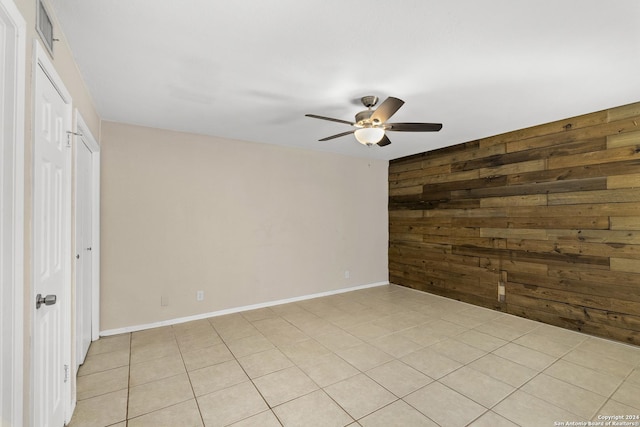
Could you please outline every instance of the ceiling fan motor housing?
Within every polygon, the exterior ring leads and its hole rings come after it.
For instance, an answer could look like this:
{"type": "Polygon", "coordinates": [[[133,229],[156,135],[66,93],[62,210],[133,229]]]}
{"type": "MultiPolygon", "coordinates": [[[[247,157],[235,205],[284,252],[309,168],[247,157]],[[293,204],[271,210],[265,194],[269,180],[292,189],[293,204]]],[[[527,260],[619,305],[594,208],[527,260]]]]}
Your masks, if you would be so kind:
{"type": "Polygon", "coordinates": [[[363,126],[368,123],[370,123],[370,118],[373,113],[373,110],[365,110],[360,112],[355,115],[355,120],[357,125],[363,126]]]}
{"type": "Polygon", "coordinates": [[[377,96],[365,96],[361,98],[361,101],[365,107],[370,108],[374,107],[377,103],[379,99],[377,96]]]}

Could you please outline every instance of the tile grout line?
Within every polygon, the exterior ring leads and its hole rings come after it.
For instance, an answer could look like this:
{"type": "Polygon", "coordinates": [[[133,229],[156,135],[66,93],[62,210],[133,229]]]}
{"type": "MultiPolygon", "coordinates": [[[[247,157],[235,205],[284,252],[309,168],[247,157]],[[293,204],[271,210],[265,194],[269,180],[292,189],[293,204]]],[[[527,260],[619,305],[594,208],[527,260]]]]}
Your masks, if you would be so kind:
{"type": "MultiPolygon", "coordinates": [[[[623,403],[618,401],[613,399],[613,395],[617,394],[616,393],[633,373],[640,365],[640,364],[636,364],[631,370],[622,380],[614,390],[607,398],[595,414],[597,415],[604,407],[608,403],[612,400],[618,403],[623,403]]],[[[626,405],[629,406],[631,405],[626,405]]]]}
{"type": "MultiPolygon", "coordinates": [[[[321,390],[346,413],[355,421],[357,422],[381,409],[401,400],[405,403],[409,404],[407,402],[403,400],[403,398],[396,395],[390,390],[382,384],[381,384],[373,378],[368,374],[367,375],[367,371],[364,371],[355,366],[350,363],[340,355],[337,351],[332,349],[325,346],[321,343],[318,343],[321,345],[326,348],[333,354],[351,366],[352,366],[361,374],[372,381],[373,381],[386,391],[395,397],[396,397],[396,399],[389,403],[379,408],[356,419],[341,405],[333,399],[333,397],[325,391],[325,387],[321,387],[318,383],[311,379],[319,388],[319,390],[321,390]]],[[[391,355],[385,352],[381,349],[378,349],[393,358],[392,359],[392,360],[373,367],[370,369],[375,369],[376,367],[384,365],[385,363],[389,363],[394,360],[404,364],[407,365],[399,358],[393,355],[391,355]]],[[[395,331],[391,331],[383,336],[388,336],[396,334],[408,329],[412,328],[413,326],[405,328],[395,331]]],[[[364,344],[371,345],[376,348],[378,348],[369,341],[365,339],[360,339],[360,338],[356,336],[356,338],[359,338],[362,342],[361,344],[357,344],[352,347],[355,347],[364,344]]],[[[341,330],[351,335],[352,335],[348,330],[344,329],[344,327],[328,320],[328,321],[341,330]]],[[[314,338],[310,336],[305,333],[305,334],[308,338],[317,342],[314,338]]],[[[421,349],[427,348],[429,346],[423,346],[419,349],[415,351],[418,351],[421,349]]],[[[298,366],[293,360],[289,359],[295,366],[298,366]]],[[[410,310],[412,311],[419,314],[423,314],[414,310],[410,310]]],[[[367,321],[365,321],[361,323],[363,324],[368,323],[371,323],[367,321]]],[[[429,419],[431,419],[429,417],[424,414],[423,415],[429,419]]],[[[300,329],[296,327],[298,326],[291,324],[298,329],[300,329]]],[[[301,396],[297,396],[296,398],[303,397],[301,396]]],[[[453,337],[446,337],[448,339],[453,337]]],[[[465,327],[464,325],[460,325],[460,326],[465,327]]],[[[314,313],[308,312],[310,313],[315,315],[314,313]]],[[[289,320],[285,319],[283,320],[287,321],[289,320]]],[[[278,346],[275,347],[279,349],[280,350],[278,346]]],[[[331,384],[326,387],[333,385],[331,384]]],[[[417,343],[415,343],[419,345],[421,344],[417,343]]],[[[289,358],[287,357],[285,353],[285,357],[289,358]]],[[[380,338],[382,337],[378,337],[378,339],[380,338]]],[[[410,403],[409,406],[411,406],[410,403]]],[[[254,322],[249,322],[252,323],[254,322]]],[[[465,366],[467,365],[462,365],[465,366]]],[[[348,377],[351,378],[353,377],[348,377]]],[[[436,381],[438,380],[433,380],[436,381]]]]}
{"type": "MultiPolygon", "coordinates": [[[[476,329],[477,327],[490,322],[493,320],[488,320],[474,327],[467,327],[467,330],[450,336],[446,336],[444,340],[442,340],[423,348],[429,348],[438,343],[446,340],[447,339],[452,339],[482,351],[487,351],[484,355],[478,357],[466,363],[437,379],[434,379],[434,381],[454,392],[464,397],[486,409],[484,412],[474,419],[469,422],[472,423],[480,418],[489,412],[493,412],[493,408],[512,395],[522,387],[544,371],[540,371],[524,383],[518,387],[514,387],[500,380],[482,372],[478,371],[482,374],[486,375],[495,380],[513,388],[514,389],[490,407],[488,408],[483,404],[460,392],[450,387],[441,381],[442,379],[451,374],[466,367],[473,368],[468,366],[473,362],[491,354],[496,357],[503,358],[493,352],[514,342],[514,341],[534,331],[539,328],[539,326],[516,337],[510,340],[508,340],[488,334],[489,335],[505,341],[504,343],[492,350],[488,351],[479,348],[455,338],[467,332],[472,331],[483,332],[476,329]]],[[[517,364],[526,368],[533,369],[529,367],[508,359],[505,359],[517,364]]],[[[516,424],[516,422],[496,413],[498,415],[516,424]]],[[[435,350],[432,350],[446,357],[448,356],[435,350]]],[[[557,358],[550,366],[561,358],[557,358]]],[[[405,401],[408,404],[413,407],[410,403],[405,401]]],[[[522,346],[528,349],[530,347],[522,346]]],[[[544,369],[548,369],[547,365],[544,369]]],[[[413,408],[420,412],[417,408],[413,408]]],[[[461,325],[459,325],[465,327],[467,326],[461,325]]],[[[532,349],[530,349],[536,351],[538,350],[532,349]]]]}
{"type": "MultiPolygon", "coordinates": [[[[234,360],[240,367],[264,402],[268,409],[274,416],[279,423],[283,426],[282,422],[272,408],[249,374],[246,371],[238,359],[235,354],[229,347],[226,340],[222,336],[218,331],[215,326],[216,325],[211,324],[212,328],[214,329],[229,352],[233,356],[234,360]]],[[[258,414],[253,414],[242,420],[252,417],[258,414]]],[[[249,321],[245,318],[249,322],[253,327],[253,323],[249,321]]],[[[239,420],[235,422],[243,421],[239,420]]],[[[268,351],[267,349],[263,351],[268,351]]],[[[203,422],[204,425],[204,419],[203,422]]]]}
{"type": "MultiPolygon", "coordinates": [[[[365,371],[363,371],[358,368],[354,366],[354,368],[359,372],[364,375],[368,378],[373,381],[385,390],[397,398],[394,401],[387,404],[379,408],[378,408],[370,413],[364,415],[355,420],[357,422],[370,415],[390,405],[399,401],[402,401],[424,416],[428,419],[432,421],[434,421],[409,403],[404,400],[404,397],[399,397],[396,395],[390,390],[382,384],[381,384],[373,378],[365,371]]],[[[473,329],[463,325],[457,325],[459,326],[467,328],[466,331],[461,332],[450,336],[444,336],[439,338],[437,342],[427,346],[422,346],[421,344],[414,341],[409,338],[408,339],[408,340],[413,342],[421,346],[421,347],[413,352],[418,351],[419,351],[423,349],[428,348],[433,345],[437,344],[438,342],[442,342],[449,339],[455,339],[454,337],[473,329]]],[[[376,338],[374,340],[393,335],[400,333],[403,331],[413,328],[417,326],[410,326],[408,327],[393,331],[389,331],[389,333],[376,338]]],[[[384,352],[384,350],[380,349],[373,344],[370,340],[363,339],[356,336],[356,338],[358,338],[365,344],[371,345],[378,349],[386,354],[388,354],[388,353],[384,352]]],[[[353,366],[352,364],[351,364],[333,349],[328,348],[331,352],[331,353],[335,355],[351,366],[353,366]]],[[[392,361],[398,361],[398,362],[403,364],[413,369],[416,369],[408,365],[398,357],[390,354],[388,355],[394,359],[392,361]]],[[[353,335],[352,333],[347,330],[343,327],[334,323],[335,322],[328,321],[341,330],[351,335],[353,335]]],[[[437,317],[433,319],[430,321],[443,320],[442,317],[437,317]]],[[[409,310],[418,314],[424,314],[424,313],[411,309],[409,310]]],[[[370,369],[375,369],[376,367],[384,365],[386,363],[390,363],[391,361],[389,361],[381,364],[370,369]]],[[[458,369],[457,367],[453,372],[469,364],[468,363],[461,365],[458,369]]],[[[427,375],[427,377],[432,379],[433,381],[431,382],[438,382],[441,384],[438,380],[432,378],[427,375]]],[[[348,413],[338,402],[335,403],[344,410],[344,411],[348,413]]],[[[429,323],[429,321],[416,325],[419,326],[429,323]]],[[[363,321],[365,322],[361,322],[361,324],[372,323],[368,321],[363,321]]],[[[390,313],[386,315],[389,316],[394,314],[396,313],[390,313]]],[[[508,344],[510,342],[506,341],[504,345],[508,344]]],[[[487,411],[484,411],[483,414],[490,410],[491,409],[487,409],[487,411]]],[[[329,394],[329,396],[333,401],[333,399],[329,394]]],[[[448,357],[449,356],[443,355],[444,357],[448,357]]],[[[470,345],[465,343],[464,343],[462,341],[463,344],[470,345]]],[[[479,349],[479,350],[484,351],[483,349],[479,349]]],[[[454,392],[458,393],[459,394],[458,392],[454,390],[454,392]]],[[[430,384],[428,384],[424,387],[428,386],[430,384]]],[[[484,357],[484,355],[479,357],[484,357]]],[[[422,386],[419,390],[423,388],[422,386]]],[[[487,322],[483,322],[481,323],[485,323],[487,322]]],[[[461,342],[457,340],[455,341],[461,342]]],[[[358,344],[356,345],[360,345],[362,344],[358,344]]],[[[440,353],[438,352],[438,354],[442,354],[440,353]]],[[[312,337],[309,338],[313,339],[312,337]]],[[[450,374],[449,372],[447,375],[450,374]]],[[[447,385],[442,384],[445,386],[447,385]]],[[[321,389],[324,390],[324,388],[321,389]]]]}
{"type": "MultiPolygon", "coordinates": [[[[190,385],[194,400],[196,404],[202,425],[205,426],[205,424],[199,402],[196,395],[191,378],[184,359],[182,349],[178,340],[175,334],[175,331],[172,325],[172,331],[174,335],[180,356],[190,385]]],[[[215,328],[211,324],[212,329],[215,331],[215,328]]]]}
{"type": "MultiPolygon", "coordinates": [[[[301,397],[306,396],[317,391],[321,391],[351,418],[353,422],[357,421],[337,402],[314,380],[303,370],[299,367],[297,363],[293,360],[285,353],[284,353],[280,347],[272,342],[276,349],[280,352],[311,381],[318,387],[318,389],[294,398],[286,402],[283,402],[275,407],[285,404],[301,397]]],[[[332,350],[328,348],[321,343],[317,341],[314,337],[310,336],[288,320],[280,315],[276,315],[281,319],[282,319],[290,325],[301,331],[308,339],[314,341],[334,354],[332,350]]],[[[267,403],[267,404],[283,427],[284,425],[271,406],[267,403]]],[[[307,310],[303,307],[300,308],[308,313],[315,315],[315,314],[307,310]]],[[[288,368],[284,368],[273,372],[279,372],[288,368]]],[[[262,394],[254,383],[254,385],[262,397],[262,394]]],[[[264,337],[271,342],[268,337],[264,337]]],[[[263,375],[264,376],[273,373],[272,371],[271,373],[263,375]]],[[[253,382],[253,378],[249,379],[253,382]]],[[[249,321],[252,324],[253,326],[253,322],[249,321]]]]}
{"type": "MultiPolygon", "coordinates": [[[[537,398],[555,407],[573,414],[579,417],[581,416],[574,413],[564,408],[558,406],[544,399],[541,399],[534,395],[532,395],[521,389],[526,385],[542,374],[549,368],[561,360],[568,354],[576,349],[582,342],[579,342],[561,356],[556,358],[556,360],[547,366],[541,371],[522,384],[502,399],[492,406],[491,410],[506,399],[517,391],[520,391],[527,394],[537,398]]],[[[504,418],[515,423],[515,421],[508,418],[500,414],[497,414],[504,418]]],[[[565,382],[568,385],[576,387],[581,388],[581,387],[565,382]]],[[[564,382],[562,380],[552,377],[558,380],[564,382]]],[[[500,357],[502,356],[494,355],[500,357]]],[[[511,362],[518,363],[513,361],[511,362]]],[[[521,337],[515,338],[517,339],[521,337]]],[[[514,340],[509,342],[513,342],[514,340]]],[[[529,347],[523,346],[527,348],[529,347]]]]}
{"type": "MultiPolygon", "coordinates": [[[[292,363],[294,367],[298,368],[304,375],[318,387],[318,389],[294,398],[288,401],[280,403],[276,407],[287,403],[297,399],[308,395],[317,391],[321,391],[330,399],[351,418],[352,422],[356,422],[358,421],[329,394],[323,389],[326,387],[323,387],[314,380],[305,372],[300,367],[297,363],[284,353],[278,345],[272,343],[278,351],[279,351],[292,363]]],[[[343,360],[347,363],[347,361],[341,358],[341,356],[336,353],[331,349],[319,342],[313,337],[309,335],[287,319],[277,314],[277,317],[282,319],[289,324],[304,333],[307,338],[317,343],[328,350],[330,353],[335,355],[343,360]]],[[[263,398],[280,423],[284,425],[273,409],[269,404],[263,396],[263,398]]],[[[283,370],[289,368],[283,368],[264,375],[258,378],[271,374],[275,372],[279,372],[283,370]]],[[[249,377],[252,382],[262,397],[262,394],[258,388],[253,381],[253,378],[249,377]]],[[[307,310],[303,307],[300,308],[315,316],[315,314],[307,310]]],[[[353,367],[363,374],[365,373],[359,370],[360,369],[353,367]]],[[[267,336],[264,337],[271,342],[267,336]]],[[[248,320],[252,324],[253,326],[253,322],[248,320]]],[[[352,367],[354,365],[348,364],[352,367]]],[[[268,349],[263,351],[269,351],[268,349]]]]}

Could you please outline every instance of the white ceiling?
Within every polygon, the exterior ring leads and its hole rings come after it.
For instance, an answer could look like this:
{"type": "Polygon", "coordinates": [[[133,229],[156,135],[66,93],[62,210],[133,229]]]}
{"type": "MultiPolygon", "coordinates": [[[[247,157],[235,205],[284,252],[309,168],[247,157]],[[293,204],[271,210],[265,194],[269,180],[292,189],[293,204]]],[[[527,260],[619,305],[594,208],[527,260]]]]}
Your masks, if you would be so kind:
{"type": "Polygon", "coordinates": [[[237,139],[313,149],[380,159],[391,159],[640,100],[640,1],[636,0],[398,0],[256,0],[234,1],[194,0],[150,0],[120,1],[88,0],[50,0],[102,119],[237,139]],[[349,120],[363,108],[358,99],[363,95],[394,96],[407,102],[390,122],[443,122],[444,128],[438,133],[388,132],[393,144],[384,148],[360,146],[352,135],[321,143],[320,138],[348,130],[348,125],[306,118],[305,112],[349,120]]]}

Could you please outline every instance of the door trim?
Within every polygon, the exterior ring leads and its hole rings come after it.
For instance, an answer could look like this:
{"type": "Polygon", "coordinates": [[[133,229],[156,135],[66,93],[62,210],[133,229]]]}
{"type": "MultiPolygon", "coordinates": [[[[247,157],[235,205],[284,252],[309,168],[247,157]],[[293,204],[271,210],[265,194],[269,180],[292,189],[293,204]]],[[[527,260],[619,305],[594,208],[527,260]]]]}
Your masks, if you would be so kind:
{"type": "MultiPolygon", "coordinates": [[[[87,146],[91,154],[92,178],[92,198],[91,203],[92,213],[91,248],[92,276],[91,280],[92,298],[92,321],[91,338],[93,342],[99,338],[100,282],[100,170],[100,146],[78,109],[74,109],[76,126],[75,131],[77,139],[87,146]]],[[[77,171],[78,167],[76,154],[76,162],[75,166],[76,170],[76,200],[77,202],[77,182],[78,176],[77,171]]],[[[75,226],[77,231],[78,222],[76,216],[76,222],[75,226]]]]}
{"type": "MultiPolygon", "coordinates": [[[[63,362],[71,369],[72,344],[71,329],[71,315],[72,311],[71,296],[71,271],[73,266],[71,249],[72,245],[71,231],[72,229],[71,202],[63,207],[62,215],[66,224],[67,234],[64,238],[64,246],[63,253],[67,253],[67,261],[64,273],[64,281],[66,285],[61,299],[69,302],[63,312],[63,342],[61,348],[63,362]]],[[[38,40],[34,38],[33,45],[33,59],[32,88],[36,88],[36,80],[39,67],[49,79],[68,107],[66,128],[71,130],[71,111],[72,99],[62,80],[57,73],[47,53],[38,40]]],[[[75,405],[75,400],[71,394],[71,375],[70,380],[63,384],[63,399],[65,424],[69,422],[75,405]]],[[[34,261],[33,253],[35,246],[35,236],[32,232],[31,241],[31,294],[28,300],[33,302],[36,298],[34,278],[36,277],[36,267],[34,261]]],[[[72,195],[71,178],[71,150],[68,150],[66,162],[67,172],[64,184],[70,200],[72,195]]],[[[31,373],[35,362],[34,339],[36,324],[32,321],[31,332],[31,373]]],[[[34,394],[32,393],[30,399],[30,406],[31,422],[35,419],[35,409],[34,394]]],[[[35,304],[28,304],[31,319],[35,319],[35,304]]],[[[38,123],[35,114],[35,108],[32,110],[32,123],[38,123]]],[[[36,182],[32,182],[32,197],[34,197],[36,182]]],[[[35,89],[32,94],[32,103],[36,103],[35,96],[35,89]]],[[[35,147],[35,131],[31,140],[35,147]]],[[[34,200],[32,200],[32,210],[36,205],[34,200]]],[[[33,378],[29,387],[34,388],[33,378]]]]}
{"type": "Polygon", "coordinates": [[[10,324],[8,336],[2,336],[3,353],[0,368],[0,384],[2,396],[0,403],[0,420],[7,421],[9,425],[23,425],[23,416],[24,364],[23,360],[25,331],[24,326],[24,195],[25,89],[26,22],[12,0],[0,0],[0,14],[5,24],[2,29],[8,37],[2,50],[8,54],[4,57],[8,80],[0,86],[0,98],[6,101],[1,120],[5,133],[0,134],[0,152],[12,154],[2,158],[3,177],[0,181],[0,202],[2,206],[3,218],[0,224],[2,230],[0,279],[2,284],[0,288],[2,317],[0,323],[6,322],[10,324]]]}

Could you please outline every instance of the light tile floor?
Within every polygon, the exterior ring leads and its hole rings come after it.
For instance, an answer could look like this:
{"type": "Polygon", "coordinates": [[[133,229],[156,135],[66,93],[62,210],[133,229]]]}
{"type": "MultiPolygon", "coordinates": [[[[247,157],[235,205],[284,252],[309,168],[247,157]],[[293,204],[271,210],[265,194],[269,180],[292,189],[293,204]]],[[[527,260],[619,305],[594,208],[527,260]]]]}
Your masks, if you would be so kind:
{"type": "Polygon", "coordinates": [[[602,415],[640,416],[640,348],[600,339],[397,286],[389,285],[122,335],[106,337],[94,342],[78,375],[78,403],[70,426],[156,426],[305,426],[494,426],[553,426],[580,421],[604,421],[602,415]]]}

